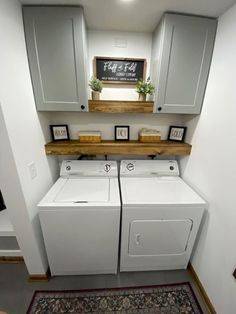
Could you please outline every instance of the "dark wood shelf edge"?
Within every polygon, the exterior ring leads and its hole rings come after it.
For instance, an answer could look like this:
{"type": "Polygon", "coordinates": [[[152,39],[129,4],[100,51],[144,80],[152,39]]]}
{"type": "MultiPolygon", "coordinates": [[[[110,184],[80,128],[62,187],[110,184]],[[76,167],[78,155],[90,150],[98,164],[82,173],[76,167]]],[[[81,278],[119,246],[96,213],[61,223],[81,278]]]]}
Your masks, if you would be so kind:
{"type": "Polygon", "coordinates": [[[144,101],[146,102],[138,101],[128,101],[108,100],[89,100],[89,112],[97,112],[116,113],[130,112],[131,113],[135,112],[146,113],[153,113],[153,109],[154,103],[153,101],[144,101]]]}
{"type": "Polygon", "coordinates": [[[45,146],[45,151],[47,155],[78,155],[82,154],[103,155],[156,155],[189,155],[191,152],[191,145],[186,143],[181,143],[169,141],[162,141],[158,143],[142,143],[138,141],[130,141],[126,142],[116,141],[110,141],[106,140],[99,143],[80,143],[79,140],[72,140],[68,141],[58,141],[47,143],[45,146]]]}

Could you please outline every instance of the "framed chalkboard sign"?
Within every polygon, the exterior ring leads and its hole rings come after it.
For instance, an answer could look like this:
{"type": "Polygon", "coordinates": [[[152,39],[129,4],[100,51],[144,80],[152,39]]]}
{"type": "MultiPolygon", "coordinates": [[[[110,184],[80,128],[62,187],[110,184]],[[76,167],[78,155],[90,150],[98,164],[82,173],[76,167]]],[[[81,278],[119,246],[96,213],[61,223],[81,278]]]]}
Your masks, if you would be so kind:
{"type": "Polygon", "coordinates": [[[93,68],[94,72],[94,76],[96,77],[105,83],[109,83],[114,84],[114,83],[125,84],[136,84],[139,79],[145,79],[146,73],[146,59],[125,58],[121,58],[99,57],[94,57],[94,66],[93,68]]]}

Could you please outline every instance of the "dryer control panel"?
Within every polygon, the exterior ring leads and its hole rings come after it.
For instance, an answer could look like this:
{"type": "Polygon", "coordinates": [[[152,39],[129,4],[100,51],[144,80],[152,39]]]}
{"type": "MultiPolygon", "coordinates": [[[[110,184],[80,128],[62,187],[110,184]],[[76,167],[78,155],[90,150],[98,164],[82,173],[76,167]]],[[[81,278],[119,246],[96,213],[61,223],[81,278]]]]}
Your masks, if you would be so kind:
{"type": "Polygon", "coordinates": [[[85,160],[64,160],[61,165],[60,176],[63,177],[74,176],[78,177],[87,176],[85,177],[92,176],[117,177],[118,176],[117,163],[116,161],[107,161],[109,160],[104,161],[90,160],[89,161],[85,160]]]}
{"type": "Polygon", "coordinates": [[[179,176],[179,169],[178,164],[176,160],[122,160],[121,163],[120,172],[120,176],[179,176]]]}

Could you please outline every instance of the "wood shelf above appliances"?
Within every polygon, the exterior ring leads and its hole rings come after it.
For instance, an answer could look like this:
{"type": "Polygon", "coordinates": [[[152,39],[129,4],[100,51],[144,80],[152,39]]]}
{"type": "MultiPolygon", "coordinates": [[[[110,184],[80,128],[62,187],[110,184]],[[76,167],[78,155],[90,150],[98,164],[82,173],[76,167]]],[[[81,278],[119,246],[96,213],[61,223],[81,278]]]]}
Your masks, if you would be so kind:
{"type": "Polygon", "coordinates": [[[111,141],[105,140],[99,143],[80,143],[79,140],[69,140],[71,141],[66,141],[50,142],[45,145],[45,150],[47,155],[78,155],[82,154],[87,155],[148,155],[189,155],[191,151],[191,145],[186,143],[182,143],[170,141],[162,141],[158,143],[142,143],[138,141],[127,141],[129,142],[111,141]]]}
{"type": "Polygon", "coordinates": [[[131,101],[103,100],[89,100],[89,112],[96,112],[117,113],[130,113],[153,113],[153,108],[154,102],[150,101],[144,101],[146,102],[138,101],[131,101]]]}

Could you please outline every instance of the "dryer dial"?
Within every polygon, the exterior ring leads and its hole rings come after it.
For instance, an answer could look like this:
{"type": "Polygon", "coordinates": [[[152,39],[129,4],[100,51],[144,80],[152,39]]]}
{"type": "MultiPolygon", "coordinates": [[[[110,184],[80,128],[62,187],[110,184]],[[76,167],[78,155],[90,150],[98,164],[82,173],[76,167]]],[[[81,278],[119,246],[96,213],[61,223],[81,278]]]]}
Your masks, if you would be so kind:
{"type": "Polygon", "coordinates": [[[128,163],[126,167],[128,169],[126,170],[133,171],[134,169],[134,164],[132,163],[128,163]]]}

